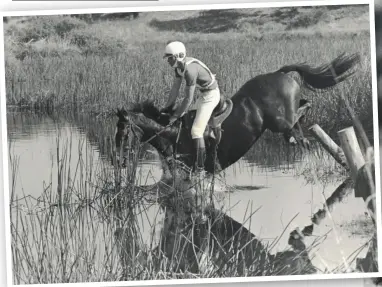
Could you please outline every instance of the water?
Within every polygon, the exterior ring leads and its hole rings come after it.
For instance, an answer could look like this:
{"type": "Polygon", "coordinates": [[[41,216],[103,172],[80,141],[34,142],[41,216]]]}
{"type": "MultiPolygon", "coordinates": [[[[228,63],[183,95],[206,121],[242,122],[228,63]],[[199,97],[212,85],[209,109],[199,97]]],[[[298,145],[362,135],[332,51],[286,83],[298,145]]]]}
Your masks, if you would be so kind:
{"type": "MultiPolygon", "coordinates": [[[[319,165],[318,158],[332,165],[332,160],[323,153],[319,158],[306,153],[302,156],[296,156],[292,150],[287,156],[282,144],[278,141],[274,143],[260,146],[246,157],[224,171],[224,182],[217,182],[217,188],[224,189],[231,187],[234,191],[226,194],[224,205],[228,215],[242,223],[259,238],[269,242],[279,240],[270,253],[285,250],[288,246],[287,242],[289,234],[294,228],[309,225],[311,215],[323,206],[324,201],[341,182],[332,181],[309,183],[301,174],[305,169],[315,165],[319,165]],[[285,161],[285,157],[293,160],[285,161]]],[[[51,182],[53,192],[57,190],[58,179],[57,174],[60,168],[70,175],[71,181],[61,183],[66,190],[82,190],[91,197],[100,190],[95,187],[101,185],[100,179],[105,177],[105,173],[113,172],[108,155],[115,123],[101,124],[90,119],[76,117],[56,118],[9,112],[7,117],[10,154],[17,163],[16,183],[13,196],[14,199],[26,196],[37,199],[51,182]],[[85,183],[80,178],[88,179],[85,183]]],[[[319,247],[311,251],[312,263],[323,271],[325,267],[330,270],[342,264],[345,259],[369,240],[371,234],[359,227],[363,222],[370,223],[362,200],[349,196],[344,202],[336,206],[331,217],[324,220],[320,226],[316,226],[314,236],[306,240],[307,245],[333,229],[319,247]]],[[[150,151],[140,162],[136,183],[141,185],[150,184],[161,178],[161,170],[155,152],[150,151]]],[[[161,215],[155,205],[143,212],[138,224],[146,243],[151,244],[148,240],[154,228],[160,226],[161,215]]],[[[83,236],[90,236],[93,231],[95,240],[104,241],[111,240],[113,230],[109,230],[100,218],[91,218],[88,223],[97,227],[96,231],[92,228],[85,229],[83,236]]],[[[106,251],[100,248],[97,253],[97,260],[102,259],[106,251]]],[[[9,160],[10,180],[12,180],[11,160],[9,160]]],[[[358,256],[363,257],[366,249],[358,256]]]]}

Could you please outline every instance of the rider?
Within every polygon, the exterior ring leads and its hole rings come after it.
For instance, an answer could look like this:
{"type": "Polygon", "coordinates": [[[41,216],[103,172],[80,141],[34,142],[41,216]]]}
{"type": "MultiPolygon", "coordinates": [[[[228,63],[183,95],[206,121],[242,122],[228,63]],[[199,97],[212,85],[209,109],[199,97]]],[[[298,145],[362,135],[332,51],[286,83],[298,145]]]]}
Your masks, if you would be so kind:
{"type": "Polygon", "coordinates": [[[196,58],[186,57],[186,49],[184,43],[177,41],[166,44],[164,57],[171,67],[175,69],[175,75],[174,80],[167,104],[163,110],[170,110],[174,105],[176,100],[179,96],[180,87],[183,79],[185,80],[185,97],[181,105],[175,111],[170,120],[170,124],[177,120],[178,118],[183,116],[188,110],[193,100],[196,86],[200,89],[201,94],[196,103],[197,107],[196,114],[191,131],[191,136],[193,140],[196,154],[195,161],[196,172],[199,173],[204,170],[205,150],[205,144],[203,134],[212,113],[214,109],[218,104],[220,100],[220,91],[215,76],[205,64],[196,58]]]}

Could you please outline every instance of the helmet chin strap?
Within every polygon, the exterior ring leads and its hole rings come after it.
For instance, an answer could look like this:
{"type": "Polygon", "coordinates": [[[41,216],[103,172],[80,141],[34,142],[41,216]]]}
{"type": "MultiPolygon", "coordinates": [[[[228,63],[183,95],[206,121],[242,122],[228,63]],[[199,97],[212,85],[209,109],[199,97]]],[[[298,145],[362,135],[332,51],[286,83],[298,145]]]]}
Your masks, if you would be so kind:
{"type": "Polygon", "coordinates": [[[178,65],[178,60],[176,60],[172,66],[174,68],[176,68],[178,65]]]}
{"type": "Polygon", "coordinates": [[[175,63],[171,66],[174,68],[179,67],[179,62],[181,62],[186,58],[184,57],[180,59],[177,57],[175,63]]]}

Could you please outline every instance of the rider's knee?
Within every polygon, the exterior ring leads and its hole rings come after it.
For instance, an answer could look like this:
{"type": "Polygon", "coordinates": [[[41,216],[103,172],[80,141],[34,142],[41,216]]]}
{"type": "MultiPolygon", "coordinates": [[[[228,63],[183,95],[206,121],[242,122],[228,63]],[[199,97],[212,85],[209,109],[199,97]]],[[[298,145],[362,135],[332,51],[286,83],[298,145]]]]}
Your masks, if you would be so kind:
{"type": "Polygon", "coordinates": [[[191,130],[191,136],[193,139],[198,138],[199,138],[203,137],[204,129],[197,126],[193,126],[191,130]]]}

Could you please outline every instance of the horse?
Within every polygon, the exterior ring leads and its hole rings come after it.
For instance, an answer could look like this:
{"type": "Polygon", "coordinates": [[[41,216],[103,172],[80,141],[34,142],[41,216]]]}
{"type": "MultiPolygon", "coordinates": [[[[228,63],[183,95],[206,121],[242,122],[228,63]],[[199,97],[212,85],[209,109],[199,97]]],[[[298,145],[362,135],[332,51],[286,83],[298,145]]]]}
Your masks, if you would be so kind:
{"type": "MultiPolygon", "coordinates": [[[[348,79],[355,73],[354,68],[360,60],[360,54],[356,53],[348,56],[342,53],[330,62],[316,67],[305,63],[285,65],[273,72],[258,75],[244,83],[240,89],[230,98],[222,99],[214,111],[205,132],[206,150],[205,171],[211,174],[218,173],[238,161],[257,141],[267,129],[275,133],[281,133],[288,143],[297,144],[303,147],[309,147],[309,142],[304,136],[301,129],[302,122],[311,106],[309,101],[301,97],[301,88],[304,87],[312,91],[321,90],[327,90],[348,79]],[[296,71],[302,84],[300,84],[288,74],[296,71]],[[292,122],[287,121],[286,114],[288,110],[295,116],[292,122]]],[[[148,142],[166,157],[172,156],[174,152],[182,162],[192,169],[194,162],[194,150],[191,139],[191,125],[197,111],[190,109],[180,120],[179,127],[173,126],[168,126],[171,112],[163,113],[150,102],[150,100],[133,106],[130,110],[118,109],[116,114],[118,118],[115,140],[117,154],[124,156],[130,136],[134,134],[139,136],[140,142],[148,142]]]]}

